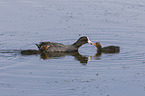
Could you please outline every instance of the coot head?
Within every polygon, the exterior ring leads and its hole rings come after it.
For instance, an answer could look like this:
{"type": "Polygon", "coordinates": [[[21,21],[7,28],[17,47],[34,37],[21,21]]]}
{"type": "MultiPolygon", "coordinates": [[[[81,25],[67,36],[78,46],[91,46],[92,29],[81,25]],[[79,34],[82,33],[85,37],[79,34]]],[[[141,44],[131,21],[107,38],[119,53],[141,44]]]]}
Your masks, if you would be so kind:
{"type": "Polygon", "coordinates": [[[103,48],[102,47],[100,43],[98,42],[92,44],[97,47],[99,49],[103,48]]]}
{"type": "Polygon", "coordinates": [[[80,37],[73,45],[78,48],[84,44],[89,43],[92,45],[92,42],[90,41],[88,37],[84,36],[82,37],[80,37]]]}

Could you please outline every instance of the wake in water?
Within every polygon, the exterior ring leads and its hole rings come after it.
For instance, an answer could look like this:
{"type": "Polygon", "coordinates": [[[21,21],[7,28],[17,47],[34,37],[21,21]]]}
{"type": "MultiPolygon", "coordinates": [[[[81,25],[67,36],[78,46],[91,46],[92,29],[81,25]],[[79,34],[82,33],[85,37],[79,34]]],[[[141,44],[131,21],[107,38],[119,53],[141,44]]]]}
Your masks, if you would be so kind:
{"type": "Polygon", "coordinates": [[[17,53],[21,52],[21,50],[17,50],[13,49],[15,50],[10,49],[12,50],[8,49],[6,50],[0,50],[0,53],[17,53]]]}
{"type": "Polygon", "coordinates": [[[15,50],[9,49],[11,50],[7,49],[9,50],[0,50],[0,53],[14,53],[19,54],[19,53],[23,55],[33,55],[41,53],[37,50],[30,49],[26,50],[17,50],[13,49],[15,50]]]}
{"type": "Polygon", "coordinates": [[[27,50],[0,50],[0,54],[13,54],[18,55],[16,54],[27,55],[35,55],[40,54],[41,59],[45,60],[48,59],[52,58],[53,59],[58,59],[62,57],[68,56],[72,56],[76,58],[74,59],[81,62],[79,63],[82,63],[84,65],[88,63],[89,58],[86,56],[81,55],[80,53],[76,51],[77,52],[68,52],[70,53],[62,52],[41,52],[38,50],[29,49],[27,50]]]}

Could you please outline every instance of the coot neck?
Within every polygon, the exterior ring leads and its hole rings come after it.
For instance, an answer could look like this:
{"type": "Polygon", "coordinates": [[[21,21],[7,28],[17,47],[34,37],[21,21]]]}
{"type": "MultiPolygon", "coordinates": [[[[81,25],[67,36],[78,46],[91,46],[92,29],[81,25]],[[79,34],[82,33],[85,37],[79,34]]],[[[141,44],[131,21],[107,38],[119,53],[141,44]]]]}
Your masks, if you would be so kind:
{"type": "Polygon", "coordinates": [[[103,50],[102,49],[102,46],[101,45],[97,45],[98,52],[99,51],[103,50]]]}
{"type": "Polygon", "coordinates": [[[86,42],[83,42],[77,41],[72,45],[77,48],[78,48],[82,46],[84,44],[86,44],[86,42]]]}

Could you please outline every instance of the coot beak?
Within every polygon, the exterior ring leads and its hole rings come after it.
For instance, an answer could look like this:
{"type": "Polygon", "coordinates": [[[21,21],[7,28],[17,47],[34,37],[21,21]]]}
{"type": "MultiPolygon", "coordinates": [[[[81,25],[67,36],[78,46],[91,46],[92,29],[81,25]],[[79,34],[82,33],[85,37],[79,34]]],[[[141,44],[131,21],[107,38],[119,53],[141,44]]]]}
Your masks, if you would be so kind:
{"type": "Polygon", "coordinates": [[[89,39],[88,42],[89,43],[92,45],[93,44],[89,39]]]}

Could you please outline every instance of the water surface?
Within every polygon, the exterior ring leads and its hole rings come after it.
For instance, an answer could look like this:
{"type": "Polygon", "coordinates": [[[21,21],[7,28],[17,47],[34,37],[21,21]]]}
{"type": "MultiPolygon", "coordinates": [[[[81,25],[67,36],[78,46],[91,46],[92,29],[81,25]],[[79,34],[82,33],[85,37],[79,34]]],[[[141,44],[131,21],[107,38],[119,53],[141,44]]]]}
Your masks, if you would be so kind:
{"type": "Polygon", "coordinates": [[[145,1],[143,0],[138,1],[134,0],[95,0],[25,0],[1,0],[0,3],[0,51],[0,94],[4,96],[41,96],[144,96],[145,92],[145,52],[144,47],[145,43],[144,35],[145,37],[145,25],[144,21],[145,11],[145,1]],[[97,52],[95,47],[88,44],[83,45],[79,50],[78,55],[66,55],[43,59],[40,54],[34,55],[21,55],[19,50],[36,49],[35,43],[38,43],[42,41],[48,41],[59,42],[65,44],[72,44],[81,36],[88,36],[91,41],[96,42],[100,42],[104,46],[115,45],[120,46],[121,51],[117,54],[103,54],[97,57],[93,57],[97,52]]]}

